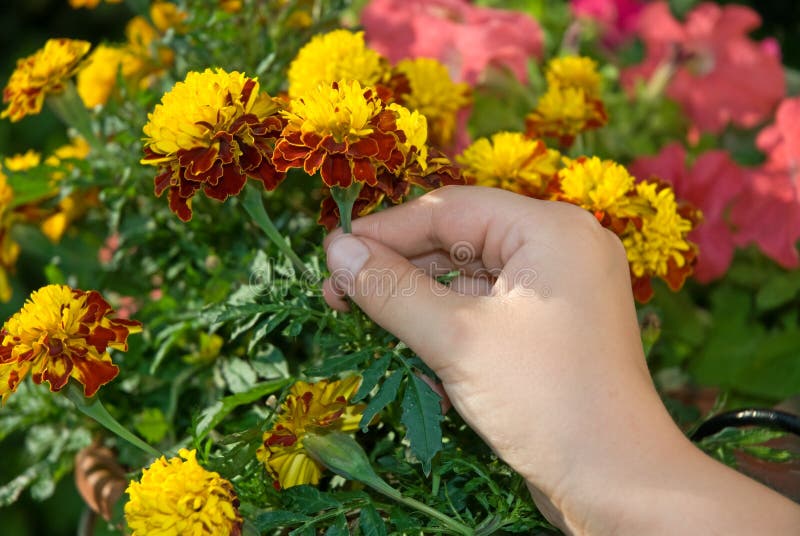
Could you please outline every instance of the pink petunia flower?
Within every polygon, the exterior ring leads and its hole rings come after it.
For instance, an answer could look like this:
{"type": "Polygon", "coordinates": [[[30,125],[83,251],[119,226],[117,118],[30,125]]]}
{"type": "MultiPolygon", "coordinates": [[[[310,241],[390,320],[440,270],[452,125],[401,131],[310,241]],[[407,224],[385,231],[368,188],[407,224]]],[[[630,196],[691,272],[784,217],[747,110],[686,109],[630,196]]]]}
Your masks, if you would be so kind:
{"type": "Polygon", "coordinates": [[[362,13],[362,22],[369,45],[393,62],[406,58],[425,57],[435,58],[447,66],[454,80],[476,84],[488,66],[508,68],[521,83],[527,83],[527,63],[530,58],[542,57],[543,33],[537,22],[522,12],[473,6],[467,0],[371,0],[362,13]]]}
{"type": "Polygon", "coordinates": [[[748,187],[733,208],[732,220],[739,228],[736,239],[739,244],[756,243],[764,253],[786,268],[793,268],[800,265],[797,243],[800,238],[800,161],[800,97],[785,99],[779,106],[773,124],[766,127],[759,134],[756,141],[758,148],[767,155],[766,162],[752,171],[748,187]]]}
{"type": "Polygon", "coordinates": [[[703,221],[690,233],[689,238],[699,245],[698,263],[695,268],[694,275],[698,281],[705,283],[724,275],[732,260],[736,244],[733,231],[726,218],[730,204],[744,190],[746,177],[744,170],[735,163],[727,152],[720,150],[708,151],[697,158],[693,166],[688,167],[686,161],[686,150],[678,142],[665,146],[657,156],[639,158],[629,166],[631,173],[642,180],[654,175],[672,184],[677,198],[690,202],[703,212],[703,221]]]}
{"type": "Polygon", "coordinates": [[[630,39],[635,33],[640,13],[645,6],[644,0],[571,0],[571,9],[574,15],[579,18],[593,20],[601,30],[603,43],[611,49],[618,47],[630,39]]]}
{"type": "Polygon", "coordinates": [[[666,94],[679,103],[695,128],[701,132],[718,133],[729,123],[749,129],[766,119],[785,93],[785,80],[779,56],[775,54],[774,43],[768,42],[765,46],[749,38],[747,34],[760,25],[760,16],[750,8],[737,5],[720,6],[712,3],[701,3],[690,12],[683,24],[673,18],[667,2],[661,1],[648,4],[639,16],[638,31],[647,48],[647,56],[643,64],[624,70],[621,81],[629,90],[633,88],[637,79],[648,80],[659,66],[672,62],[675,68],[675,72],[667,87],[666,94]]]}

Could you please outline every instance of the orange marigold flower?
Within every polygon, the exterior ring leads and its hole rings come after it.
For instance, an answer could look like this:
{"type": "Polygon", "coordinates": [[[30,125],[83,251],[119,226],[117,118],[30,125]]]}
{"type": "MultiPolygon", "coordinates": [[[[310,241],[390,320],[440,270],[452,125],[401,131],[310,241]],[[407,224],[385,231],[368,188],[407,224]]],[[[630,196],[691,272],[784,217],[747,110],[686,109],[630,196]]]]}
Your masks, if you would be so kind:
{"type": "Polygon", "coordinates": [[[313,175],[320,170],[323,182],[329,187],[338,186],[347,189],[354,181],[374,186],[377,182],[377,173],[381,166],[393,172],[405,164],[405,157],[399,145],[406,141],[406,134],[397,127],[398,112],[387,107],[372,88],[363,88],[359,82],[343,80],[330,86],[319,86],[302,97],[291,101],[290,110],[281,112],[288,122],[275,149],[273,160],[277,169],[282,172],[292,168],[303,168],[307,174],[313,175]]]}
{"type": "Polygon", "coordinates": [[[7,302],[12,298],[12,288],[9,281],[8,273],[14,270],[20,251],[20,245],[12,238],[10,233],[13,222],[11,204],[13,200],[13,190],[7,182],[7,177],[2,171],[2,166],[0,166],[0,301],[7,302]]]}
{"type": "Polygon", "coordinates": [[[323,429],[347,432],[357,430],[365,405],[349,405],[349,400],[357,390],[361,380],[359,376],[352,376],[346,379],[338,381],[330,381],[324,380],[314,383],[299,381],[292,386],[283,404],[279,415],[272,428],[263,434],[263,443],[258,449],[256,455],[274,480],[274,486],[278,489],[305,484],[318,484],[324,467],[306,453],[303,446],[303,439],[308,431],[323,429]]]}
{"type": "Polygon", "coordinates": [[[141,331],[141,323],[112,317],[114,311],[98,292],[73,289],[65,285],[48,285],[32,293],[21,310],[6,321],[0,333],[0,391],[3,401],[16,390],[20,382],[29,371],[35,383],[48,382],[52,392],[61,390],[71,377],[84,385],[84,394],[89,397],[118,374],[118,367],[112,363],[108,348],[127,350],[127,339],[130,334],[141,331]]]}
{"type": "Polygon", "coordinates": [[[49,94],[61,93],[70,79],[78,69],[81,61],[91,47],[90,42],[68,39],[51,39],[46,42],[44,47],[32,55],[18,60],[16,66],[3,93],[3,102],[9,106],[0,114],[0,118],[9,118],[13,123],[28,115],[35,115],[41,111],[45,98],[49,94]]]}
{"type": "Polygon", "coordinates": [[[229,73],[221,69],[214,71],[190,72],[183,82],[179,82],[163,96],[161,102],[148,117],[149,121],[145,126],[145,156],[140,163],[159,166],[160,173],[155,177],[155,193],[159,196],[169,188],[169,207],[183,222],[192,218],[191,199],[201,187],[208,197],[221,201],[240,193],[249,177],[261,181],[267,190],[274,190],[283,179],[285,168],[277,172],[271,158],[275,142],[284,124],[278,113],[281,107],[278,101],[259,91],[258,81],[238,72],[229,73]]]}
{"type": "MultiPolygon", "coordinates": [[[[69,3],[72,8],[83,8],[81,7],[92,9],[96,8],[101,2],[101,0],[69,0],[69,3]]],[[[114,4],[121,3],[125,0],[105,0],[105,2],[109,4],[114,4]]]]}

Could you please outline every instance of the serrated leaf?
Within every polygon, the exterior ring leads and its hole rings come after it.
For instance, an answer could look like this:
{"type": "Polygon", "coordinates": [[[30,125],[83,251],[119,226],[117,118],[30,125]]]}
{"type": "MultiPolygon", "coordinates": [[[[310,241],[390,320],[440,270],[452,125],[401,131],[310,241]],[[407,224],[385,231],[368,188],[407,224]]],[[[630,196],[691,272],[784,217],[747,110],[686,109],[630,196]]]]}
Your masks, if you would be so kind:
{"type": "Polygon", "coordinates": [[[263,397],[273,393],[288,385],[292,380],[289,378],[275,380],[261,383],[255,385],[247,391],[225,397],[202,411],[198,420],[194,428],[194,436],[199,441],[203,439],[229,414],[235,409],[241,405],[250,404],[263,397]]]}
{"type": "Polygon", "coordinates": [[[363,536],[386,536],[387,532],[385,524],[379,513],[372,504],[366,504],[361,510],[359,517],[359,528],[363,536]]]}
{"type": "Polygon", "coordinates": [[[291,525],[295,525],[306,522],[310,519],[308,516],[296,511],[280,510],[265,512],[258,515],[254,520],[254,524],[261,533],[285,527],[291,525]]]}
{"type": "Polygon", "coordinates": [[[338,373],[354,370],[359,370],[361,364],[373,354],[373,349],[365,349],[343,356],[329,356],[324,363],[316,367],[310,367],[305,370],[305,375],[313,377],[328,377],[338,373]]]}
{"type": "Polygon", "coordinates": [[[350,534],[348,527],[346,518],[343,514],[339,514],[335,519],[333,524],[329,526],[325,532],[325,536],[346,536],[350,534]]]}
{"type": "Polygon", "coordinates": [[[270,379],[278,377],[288,377],[289,371],[285,356],[276,346],[270,344],[263,348],[261,352],[251,358],[250,364],[256,372],[259,377],[263,379],[270,379]]]}
{"type": "Polygon", "coordinates": [[[287,310],[282,310],[261,321],[255,329],[248,345],[248,352],[252,351],[258,343],[288,317],[289,313],[287,310]]]}
{"type": "Polygon", "coordinates": [[[373,418],[383,410],[383,408],[396,399],[398,390],[405,373],[401,370],[396,370],[384,381],[381,387],[374,397],[370,400],[363,413],[359,425],[365,432],[373,418]]]}
{"type": "Polygon", "coordinates": [[[359,388],[352,398],[352,402],[358,402],[365,398],[377,384],[380,379],[383,378],[391,361],[391,354],[387,354],[376,360],[361,373],[362,379],[359,388]]]}
{"type": "Polygon", "coordinates": [[[401,421],[406,427],[406,437],[409,441],[411,451],[422,464],[424,472],[426,476],[430,474],[432,458],[442,449],[441,413],[440,396],[433,391],[431,387],[416,375],[410,375],[408,380],[402,402],[402,410],[401,421]]]}
{"type": "Polygon", "coordinates": [[[284,504],[289,510],[296,511],[309,515],[318,513],[323,510],[339,507],[341,503],[329,494],[325,493],[310,485],[299,485],[287,489],[282,492],[282,497],[284,504]]]}
{"type": "Polygon", "coordinates": [[[241,393],[250,389],[257,381],[257,376],[255,371],[251,365],[246,361],[239,358],[233,357],[221,361],[221,373],[230,391],[234,393],[241,393]]]}

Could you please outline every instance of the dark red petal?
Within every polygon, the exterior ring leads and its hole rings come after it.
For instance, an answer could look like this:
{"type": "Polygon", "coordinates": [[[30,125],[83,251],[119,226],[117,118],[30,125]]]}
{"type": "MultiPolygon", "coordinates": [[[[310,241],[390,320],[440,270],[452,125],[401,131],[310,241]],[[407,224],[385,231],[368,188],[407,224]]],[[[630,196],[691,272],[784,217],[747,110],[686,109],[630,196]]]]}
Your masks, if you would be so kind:
{"type": "Polygon", "coordinates": [[[370,160],[367,158],[361,158],[353,160],[352,175],[354,180],[372,185],[376,184],[376,171],[370,160]]]}
{"type": "Polygon", "coordinates": [[[232,164],[224,167],[224,175],[217,185],[213,185],[208,182],[204,187],[204,191],[207,196],[220,201],[224,201],[230,196],[239,194],[245,185],[247,178],[239,166],[232,164]]]}
{"type": "Polygon", "coordinates": [[[182,221],[187,222],[191,220],[192,216],[192,211],[189,204],[191,197],[185,198],[180,196],[178,188],[172,187],[169,192],[169,207],[182,221]]]}
{"type": "Polygon", "coordinates": [[[336,186],[340,186],[344,188],[348,187],[352,182],[352,174],[349,159],[342,155],[328,155],[321,167],[321,175],[324,183],[331,187],[336,186]]]}

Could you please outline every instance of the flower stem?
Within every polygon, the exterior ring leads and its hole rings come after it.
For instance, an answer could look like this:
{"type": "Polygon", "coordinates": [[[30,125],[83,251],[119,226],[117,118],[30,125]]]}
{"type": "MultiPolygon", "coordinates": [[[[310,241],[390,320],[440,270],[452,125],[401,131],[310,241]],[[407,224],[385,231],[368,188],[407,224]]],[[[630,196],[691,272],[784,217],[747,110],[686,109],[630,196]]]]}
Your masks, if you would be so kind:
{"type": "Polygon", "coordinates": [[[343,188],[335,186],[331,188],[331,194],[334,200],[337,204],[339,210],[341,226],[344,233],[352,233],[352,228],[351,223],[353,206],[358,197],[363,186],[361,182],[354,181],[347,188],[343,188]]]}
{"type": "Polygon", "coordinates": [[[446,527],[455,533],[467,536],[471,536],[476,533],[473,529],[455,520],[443,513],[417,500],[404,496],[397,490],[392,487],[375,472],[363,449],[353,438],[346,434],[336,431],[323,434],[312,432],[307,432],[303,440],[303,444],[306,451],[311,457],[338,474],[348,479],[359,481],[391,499],[421,512],[439,521],[446,527]]]}
{"type": "Polygon", "coordinates": [[[53,94],[48,96],[46,101],[50,107],[63,123],[70,127],[75,129],[86,141],[92,148],[98,152],[105,152],[105,146],[97,137],[92,129],[90,116],[79,95],[72,81],[68,81],[65,85],[64,91],[59,94],[53,94]]]}
{"type": "Polygon", "coordinates": [[[86,398],[83,393],[82,388],[76,383],[71,381],[67,386],[64,392],[66,397],[74,403],[77,409],[97,422],[121,438],[150,455],[158,458],[163,454],[132,433],[112,416],[110,414],[96,395],[91,398],[86,398]]]}
{"type": "Polygon", "coordinates": [[[309,269],[289,245],[275,226],[265,209],[261,197],[261,192],[251,185],[246,185],[242,203],[245,209],[252,219],[263,231],[267,236],[292,263],[301,276],[307,273],[309,269]]]}

